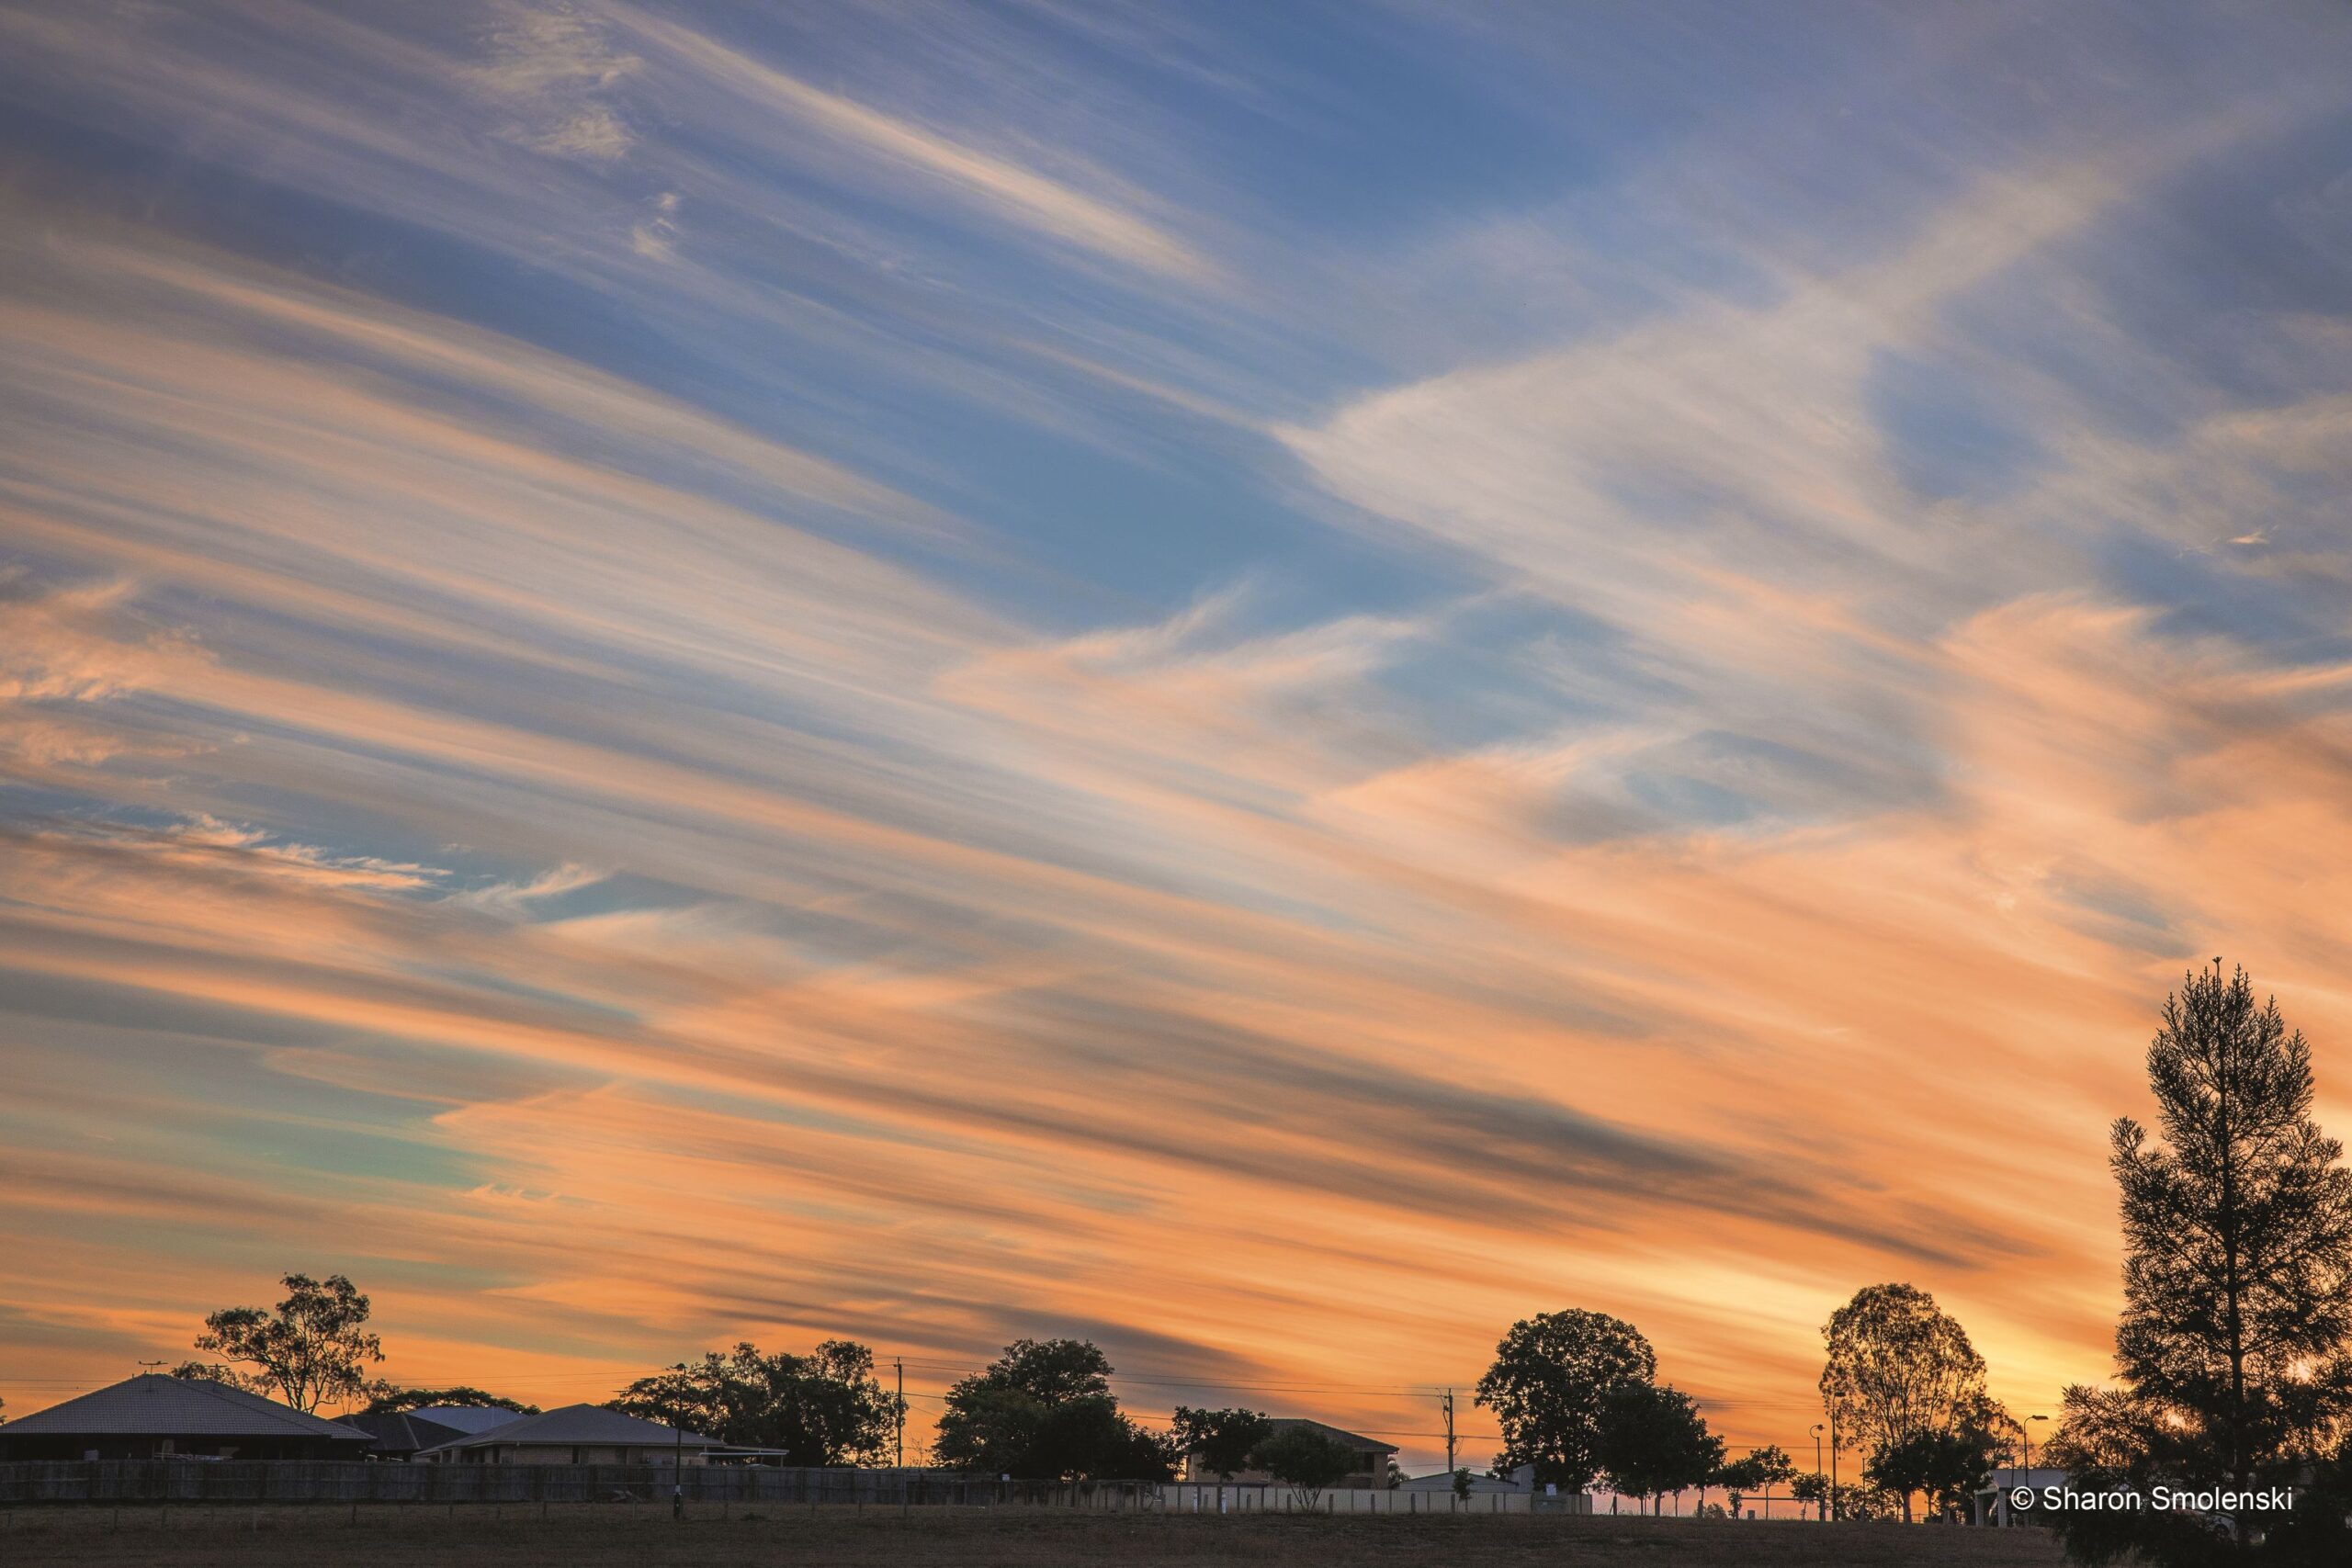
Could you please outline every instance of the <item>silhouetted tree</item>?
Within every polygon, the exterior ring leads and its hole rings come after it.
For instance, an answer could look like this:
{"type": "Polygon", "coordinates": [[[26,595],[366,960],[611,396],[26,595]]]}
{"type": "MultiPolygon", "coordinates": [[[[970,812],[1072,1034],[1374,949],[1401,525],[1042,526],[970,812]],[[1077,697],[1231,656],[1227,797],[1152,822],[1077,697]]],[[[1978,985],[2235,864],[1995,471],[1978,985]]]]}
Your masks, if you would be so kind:
{"type": "Polygon", "coordinates": [[[1308,1426],[1295,1425],[1285,1427],[1261,1440],[1250,1455],[1249,1467],[1261,1470],[1289,1485],[1302,1506],[1312,1509],[1324,1491],[1344,1480],[1357,1466],[1356,1451],[1308,1426]]]}
{"type": "Polygon", "coordinates": [[[1730,1511],[1736,1517],[1745,1496],[1760,1492],[1769,1495],[1771,1487],[1790,1484],[1797,1475],[1796,1467],[1783,1450],[1773,1444],[1756,1449],[1741,1458],[1721,1462],[1709,1481],[1724,1488],[1730,1499],[1730,1511]]]}
{"type": "Polygon", "coordinates": [[[1178,1453],[1196,1457],[1201,1471],[1223,1480],[1250,1468],[1250,1453],[1272,1433],[1269,1418],[1262,1414],[1241,1408],[1208,1410],[1177,1406],[1173,1412],[1171,1425],[1178,1453]]]}
{"type": "Polygon", "coordinates": [[[2151,1466],[2155,1458],[2155,1416],[2147,1404],[2123,1389],[2105,1390],[2075,1383],[2063,1391],[2061,1424],[2043,1447],[2042,1455],[2049,1465],[2071,1471],[2109,1472],[2139,1483],[2152,1479],[2151,1466]]]}
{"type": "Polygon", "coordinates": [[[1025,1479],[1167,1479],[1176,1461],[1174,1438],[1143,1430],[1121,1413],[1108,1383],[1113,1369],[1102,1351],[1089,1341],[1043,1340],[1016,1340],[989,1369],[958,1381],[948,1392],[933,1450],[936,1461],[954,1468],[1025,1479]]]}
{"type": "Polygon", "coordinates": [[[2002,1438],[1984,1423],[1971,1422],[1949,1428],[1919,1431],[1875,1451],[1864,1469],[1865,1480],[1904,1500],[1905,1517],[1909,1518],[1908,1499],[1913,1493],[1925,1494],[1937,1513],[1949,1519],[1966,1507],[1975,1494],[1984,1487],[2004,1447],[2002,1438]]]}
{"type": "Polygon", "coordinates": [[[265,1393],[255,1380],[223,1363],[190,1359],[173,1367],[165,1375],[180,1381],[198,1381],[217,1382],[249,1392],[265,1393]]]}
{"type": "MultiPolygon", "coordinates": [[[[1824,1330],[1827,1354],[1819,1386],[1841,1450],[1858,1450],[1872,1456],[1904,1447],[1923,1435],[1951,1433],[1979,1418],[1986,1404],[1985,1367],[1958,1322],[1938,1308],[1931,1295],[1907,1284],[1891,1283],[1865,1287],[1831,1316],[1824,1330]]],[[[1912,1518],[1910,1495],[1900,1493],[1902,1517],[1912,1518]]]]}
{"type": "Polygon", "coordinates": [[[1892,1518],[1895,1512],[1895,1501],[1890,1494],[1874,1484],[1839,1482],[1833,1486],[1829,1477],[1816,1471],[1797,1474],[1791,1483],[1792,1498],[1824,1511],[1837,1519],[1868,1522],[1892,1518]]]}
{"type": "MultiPolygon", "coordinates": [[[[2273,998],[2259,1006],[2243,968],[2224,976],[2219,958],[2166,998],[2146,1060],[2162,1142],[2127,1116],[2113,1124],[2111,1165],[2120,1190],[2125,1303],[2116,1336],[2120,1390],[2069,1389],[2056,1450],[2095,1483],[2161,1477],[2242,1489],[2333,1473],[2352,1402],[2352,1174],[2341,1167],[2341,1144],[2322,1134],[2311,1116],[2314,1089],[2307,1042],[2286,1024],[2273,998]]],[[[2061,1531],[2071,1555],[2097,1562],[2134,1551],[2156,1562],[2192,1562],[2211,1542],[2177,1533],[2170,1520],[2069,1517],[2061,1531]]],[[[2299,1551],[2330,1533],[2316,1513],[2334,1506],[2324,1485],[2309,1487],[2279,1540],[2299,1551]]],[[[2233,1517],[2238,1548],[2254,1546],[2256,1519],[2244,1510],[2233,1517]]]]}
{"type": "Polygon", "coordinates": [[[368,1299],[340,1273],[320,1281],[301,1273],[288,1273],[280,1281],[288,1293],[272,1311],[254,1307],[232,1307],[210,1314],[194,1347],[255,1369],[244,1381],[279,1397],[296,1409],[311,1413],[327,1401],[359,1397],[374,1391],[365,1367],[383,1359],[379,1338],[365,1327],[370,1311],[368,1299]]]}
{"type": "Polygon", "coordinates": [[[1595,1456],[1613,1492],[1648,1501],[1655,1513],[1658,1495],[1703,1483],[1717,1472],[1724,1461],[1724,1442],[1710,1432],[1694,1401],[1677,1388],[1645,1382],[1624,1382],[1603,1393],[1595,1456]]]}
{"type": "Polygon", "coordinates": [[[707,1351],[699,1363],[681,1363],[633,1382],[609,1407],[718,1438],[734,1446],[782,1450],[797,1464],[878,1463],[888,1454],[901,1411],[898,1396],[885,1390],[875,1375],[871,1349],[850,1340],[827,1340],[808,1354],[763,1354],[747,1341],[724,1353],[707,1351]]]}
{"type": "Polygon", "coordinates": [[[539,1415],[539,1407],[465,1384],[440,1388],[400,1388],[387,1385],[368,1403],[365,1414],[403,1413],[431,1406],[444,1406],[505,1409],[520,1415],[539,1415]]]}
{"type": "Polygon", "coordinates": [[[1537,1484],[1553,1483],[1576,1491],[1588,1490],[1603,1466],[1598,1456],[1603,1404],[1611,1391],[1631,1384],[1647,1384],[1656,1373],[1656,1353],[1634,1325],[1600,1313],[1573,1309],[1517,1321],[1498,1344],[1495,1360],[1477,1385],[1476,1403],[1495,1412],[1505,1445],[1493,1461],[1495,1472],[1506,1475],[1521,1465],[1532,1465],[1537,1484]]]}
{"type": "Polygon", "coordinates": [[[1008,1346],[983,1375],[994,1385],[1017,1389],[1048,1405],[1080,1397],[1112,1395],[1110,1378],[1114,1370],[1103,1352],[1091,1341],[1067,1338],[1040,1340],[1023,1337],[1008,1346]]]}

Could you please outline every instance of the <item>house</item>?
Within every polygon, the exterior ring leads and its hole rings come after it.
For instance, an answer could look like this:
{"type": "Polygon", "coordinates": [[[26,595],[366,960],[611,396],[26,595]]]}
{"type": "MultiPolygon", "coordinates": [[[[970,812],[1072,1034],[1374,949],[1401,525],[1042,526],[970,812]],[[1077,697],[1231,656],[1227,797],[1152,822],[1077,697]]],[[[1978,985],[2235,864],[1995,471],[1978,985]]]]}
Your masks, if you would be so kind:
{"type": "MultiPolygon", "coordinates": [[[[1394,1446],[1312,1419],[1294,1417],[1275,1417],[1268,1422],[1273,1435],[1296,1427],[1309,1428],[1351,1450],[1356,1455],[1356,1467],[1337,1484],[1342,1489],[1379,1489],[1387,1487],[1390,1460],[1399,1450],[1394,1446]]],[[[1187,1481],[1207,1481],[1218,1479],[1201,1467],[1197,1455],[1187,1455],[1182,1478],[1187,1481]]],[[[1236,1472],[1230,1479],[1239,1483],[1272,1483],[1274,1478],[1264,1472],[1252,1470],[1236,1472]]]]}
{"type": "Polygon", "coordinates": [[[705,1464],[709,1450],[726,1446],[717,1439],[690,1433],[592,1404],[581,1404],[513,1419],[423,1449],[414,1457],[424,1461],[473,1463],[669,1465],[675,1462],[705,1464]]]}
{"type": "MultiPolygon", "coordinates": [[[[1522,1465],[1514,1470],[1507,1479],[1473,1470],[1467,1480],[1468,1494],[1476,1495],[1528,1494],[1534,1491],[1532,1465],[1522,1465]]],[[[1453,1494],[1457,1490],[1453,1472],[1438,1471],[1426,1475],[1406,1479],[1400,1484],[1403,1491],[1453,1494]]]]}
{"type": "Polygon", "coordinates": [[[256,1460],[356,1460],[364,1456],[371,1439],[368,1434],[220,1382],[144,1373],[0,1425],[0,1460],[63,1461],[176,1458],[256,1460]]]}
{"type": "Polygon", "coordinates": [[[2046,1524],[2050,1516],[2037,1507],[2044,1489],[2066,1490],[2070,1483],[2069,1472],[2060,1468],[2001,1466],[1991,1471],[1986,1485],[1978,1490],[1968,1511],[1971,1523],[1999,1528],[2046,1524]],[[2017,1508],[2013,1502],[2014,1494],[2021,1488],[2032,1492],[2036,1500],[2037,1509],[2017,1508]]]}
{"type": "Polygon", "coordinates": [[[408,1461],[423,1450],[515,1421],[519,1413],[501,1406],[424,1406],[408,1412],[368,1412],[337,1417],[338,1422],[367,1433],[373,1440],[365,1457],[380,1461],[408,1461]]]}

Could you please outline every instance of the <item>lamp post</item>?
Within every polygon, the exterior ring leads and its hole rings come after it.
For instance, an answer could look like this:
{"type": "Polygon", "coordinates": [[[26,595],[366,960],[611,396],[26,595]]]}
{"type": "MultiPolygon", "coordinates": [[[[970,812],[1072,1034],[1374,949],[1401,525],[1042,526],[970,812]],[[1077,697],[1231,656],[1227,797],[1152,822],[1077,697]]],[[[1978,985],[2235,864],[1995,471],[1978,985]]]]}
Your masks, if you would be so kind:
{"type": "Polygon", "coordinates": [[[2031,1460],[2031,1443],[2030,1424],[2033,1422],[2046,1422],[2051,1418],[2045,1414],[2031,1414],[2020,1425],[2023,1440],[2026,1480],[2030,1483],[2031,1460]]]}
{"type": "Polygon", "coordinates": [[[1838,1439],[1836,1407],[1833,1403],[1829,1411],[1829,1457],[1831,1471],[1830,1516],[1833,1522],[1842,1518],[1842,1508],[1838,1495],[1837,1463],[1838,1451],[1838,1439]]]}
{"type": "MultiPolygon", "coordinates": [[[[1822,1475],[1822,1456],[1823,1438],[1826,1429],[1824,1424],[1815,1422],[1811,1428],[1811,1434],[1815,1438],[1816,1449],[1816,1460],[1815,1477],[1822,1475]]],[[[1818,1502],[1817,1510],[1819,1522],[1827,1522],[1829,1497],[1826,1493],[1818,1502]]]]}

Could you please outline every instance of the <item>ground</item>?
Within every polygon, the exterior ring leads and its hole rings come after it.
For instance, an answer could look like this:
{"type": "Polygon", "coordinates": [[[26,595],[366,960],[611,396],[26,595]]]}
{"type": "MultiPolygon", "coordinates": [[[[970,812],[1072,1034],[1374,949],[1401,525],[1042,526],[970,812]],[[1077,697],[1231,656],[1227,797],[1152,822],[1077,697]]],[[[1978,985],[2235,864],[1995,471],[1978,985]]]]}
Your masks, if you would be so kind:
{"type": "Polygon", "coordinates": [[[2062,1560],[2045,1533],[1927,1527],[1519,1517],[1216,1517],[1088,1514],[1031,1509],[810,1510],[769,1508],[673,1522],[650,1507],[631,1515],[610,1506],[556,1506],[543,1517],[536,1505],[339,1508],[320,1504],[305,1507],[31,1508],[0,1509],[0,1560],[12,1568],[68,1564],[126,1568],[336,1563],[338,1568],[711,1568],[786,1562],[796,1568],[896,1568],[899,1563],[959,1568],[1222,1568],[1230,1564],[1300,1564],[1321,1568],[1498,1568],[1573,1562],[1579,1568],[1802,1568],[1908,1564],[1968,1568],[2054,1568],[2062,1560]]]}

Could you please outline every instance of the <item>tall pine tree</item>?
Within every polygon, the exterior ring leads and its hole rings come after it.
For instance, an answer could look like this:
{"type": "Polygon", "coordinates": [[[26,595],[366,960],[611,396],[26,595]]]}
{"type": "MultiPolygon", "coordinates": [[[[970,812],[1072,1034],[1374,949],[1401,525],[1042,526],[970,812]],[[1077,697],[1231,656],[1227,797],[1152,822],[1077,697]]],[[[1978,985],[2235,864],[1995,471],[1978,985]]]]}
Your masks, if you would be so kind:
{"type": "Polygon", "coordinates": [[[2312,1122],[2313,1083],[2308,1043],[2282,1020],[2274,998],[2259,1006],[2243,968],[2225,977],[2218,959],[2167,999],[2147,1058],[2162,1144],[2127,1116],[2114,1123],[2112,1168],[2121,1187],[2126,1305],[2117,1333],[2117,1364],[2154,1467],[2187,1479],[2245,1486],[2285,1479],[2335,1450],[2352,1401],[2352,1174],[2339,1165],[2342,1149],[2312,1122]]]}

